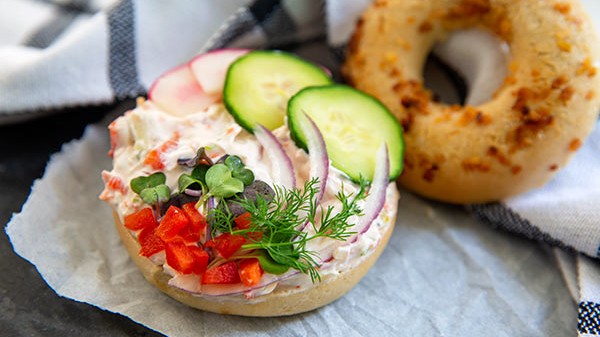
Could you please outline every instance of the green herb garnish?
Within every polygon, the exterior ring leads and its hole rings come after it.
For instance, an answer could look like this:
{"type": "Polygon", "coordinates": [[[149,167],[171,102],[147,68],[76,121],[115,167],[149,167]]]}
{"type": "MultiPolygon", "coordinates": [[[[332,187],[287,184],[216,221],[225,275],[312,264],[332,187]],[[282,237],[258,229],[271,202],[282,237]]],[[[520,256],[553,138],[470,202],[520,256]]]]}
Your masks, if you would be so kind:
{"type": "MultiPolygon", "coordinates": [[[[201,191],[202,196],[197,203],[201,204],[205,203],[210,197],[225,198],[229,198],[244,191],[244,187],[251,185],[254,181],[254,175],[252,171],[246,168],[243,162],[238,156],[232,155],[224,159],[224,163],[213,164],[207,155],[204,148],[200,148],[194,158],[177,161],[182,165],[194,168],[190,174],[184,173],[179,176],[178,181],[178,189],[180,193],[184,193],[188,189],[201,191]]],[[[139,195],[144,202],[153,205],[159,205],[169,200],[171,191],[166,184],[166,175],[160,171],[149,176],[141,176],[131,180],[130,185],[133,191],[139,195]]]]}
{"type": "Polygon", "coordinates": [[[242,181],[232,176],[232,172],[225,164],[215,164],[208,169],[205,177],[207,186],[209,190],[209,194],[216,197],[225,198],[231,197],[236,194],[242,192],[244,189],[244,185],[242,181]]]}
{"type": "Polygon", "coordinates": [[[166,176],[161,171],[148,176],[142,176],[132,179],[130,183],[130,186],[133,191],[138,194],[145,203],[153,205],[168,201],[170,197],[170,190],[166,184],[166,176]]]}
{"type": "MultiPolygon", "coordinates": [[[[247,229],[234,229],[233,218],[226,209],[216,208],[211,212],[214,220],[213,229],[213,235],[227,232],[248,237],[249,243],[243,245],[242,249],[255,249],[265,251],[279,271],[293,268],[311,276],[311,281],[320,280],[318,269],[319,265],[316,260],[318,253],[307,249],[306,245],[309,241],[322,237],[338,240],[344,240],[355,233],[351,231],[352,224],[348,222],[349,218],[356,215],[360,215],[362,211],[358,205],[358,201],[365,198],[366,183],[362,180],[359,192],[354,196],[345,194],[343,190],[336,196],[341,203],[341,209],[335,214],[333,205],[324,208],[317,202],[318,186],[318,179],[312,179],[305,183],[303,189],[286,189],[275,186],[275,195],[270,201],[259,195],[255,200],[241,199],[236,202],[251,214],[251,226],[247,229]],[[305,224],[312,226],[312,233],[302,230],[305,224]],[[257,236],[257,232],[262,234],[257,236]]],[[[263,267],[271,268],[261,263],[263,267]]]]}
{"type": "Polygon", "coordinates": [[[180,192],[182,192],[189,188],[206,192],[206,181],[205,179],[206,173],[210,167],[209,165],[200,164],[192,170],[191,174],[181,174],[178,180],[178,188],[180,192]]]}
{"type": "Polygon", "coordinates": [[[254,180],[254,175],[252,171],[244,167],[243,161],[239,157],[235,155],[231,155],[225,159],[224,163],[231,171],[233,177],[242,181],[245,186],[250,185],[254,180]]]}

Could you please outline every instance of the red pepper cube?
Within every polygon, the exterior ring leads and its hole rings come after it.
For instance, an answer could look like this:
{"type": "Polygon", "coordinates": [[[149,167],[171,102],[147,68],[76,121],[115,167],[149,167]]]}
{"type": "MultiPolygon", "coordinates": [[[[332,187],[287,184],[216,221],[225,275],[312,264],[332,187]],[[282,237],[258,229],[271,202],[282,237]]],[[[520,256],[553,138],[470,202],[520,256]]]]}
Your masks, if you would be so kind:
{"type": "Polygon", "coordinates": [[[146,228],[150,228],[155,229],[158,225],[158,224],[154,216],[154,214],[151,208],[144,208],[136,212],[128,215],[124,217],[124,226],[131,230],[138,230],[146,228]]]}
{"type": "Polygon", "coordinates": [[[205,233],[207,225],[205,217],[200,213],[197,210],[193,201],[182,206],[182,209],[190,221],[190,223],[179,232],[180,236],[187,242],[198,242],[200,238],[205,236],[205,233]]]}
{"type": "Polygon", "coordinates": [[[209,260],[209,256],[207,252],[199,247],[194,245],[195,246],[188,246],[194,258],[194,264],[192,272],[195,274],[203,274],[206,270],[209,260]]]}
{"type": "Polygon", "coordinates": [[[165,249],[165,245],[163,241],[155,233],[156,228],[146,227],[138,234],[138,241],[141,247],[139,253],[142,256],[149,257],[165,249]]]}
{"type": "Polygon", "coordinates": [[[175,206],[170,206],[165,214],[162,219],[156,231],[156,235],[158,235],[162,240],[167,242],[174,240],[177,236],[180,230],[187,226],[190,222],[190,221],[183,211],[179,208],[175,206]]]}
{"type": "Polygon", "coordinates": [[[194,268],[195,256],[191,249],[187,246],[183,240],[178,239],[172,241],[165,244],[166,259],[168,264],[174,269],[184,274],[189,274],[193,272],[194,268]]]}
{"type": "Polygon", "coordinates": [[[214,239],[216,245],[216,249],[221,256],[226,259],[230,258],[233,254],[241,248],[244,243],[246,243],[246,238],[242,236],[238,235],[233,235],[229,233],[224,233],[214,239]]]}
{"type": "Polygon", "coordinates": [[[238,270],[237,262],[231,261],[226,263],[206,270],[202,277],[201,284],[235,284],[241,282],[238,270]]]}
{"type": "Polygon", "coordinates": [[[239,267],[239,273],[241,281],[245,286],[253,286],[259,283],[262,276],[264,272],[257,258],[251,258],[249,259],[245,259],[240,262],[239,267]]]}
{"type": "Polygon", "coordinates": [[[234,221],[236,225],[239,229],[248,229],[250,228],[251,220],[251,215],[249,212],[245,212],[235,218],[234,221]]]}
{"type": "Polygon", "coordinates": [[[208,240],[203,244],[204,248],[215,248],[216,246],[216,244],[214,240],[208,240]]]}

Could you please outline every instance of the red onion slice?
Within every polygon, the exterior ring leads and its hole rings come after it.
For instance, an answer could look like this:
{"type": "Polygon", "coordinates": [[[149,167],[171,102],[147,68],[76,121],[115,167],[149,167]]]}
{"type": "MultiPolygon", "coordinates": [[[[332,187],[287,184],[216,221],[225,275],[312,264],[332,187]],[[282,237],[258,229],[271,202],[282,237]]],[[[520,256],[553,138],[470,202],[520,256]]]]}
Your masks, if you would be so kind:
{"type": "Polygon", "coordinates": [[[320,131],[314,122],[306,113],[302,113],[300,117],[300,127],[302,132],[304,133],[308,150],[310,163],[310,178],[318,178],[319,182],[319,193],[317,196],[317,202],[320,202],[325,192],[329,170],[329,160],[324,139],[320,131]]]}
{"type": "Polygon", "coordinates": [[[250,292],[256,292],[265,288],[273,284],[290,278],[301,273],[296,270],[291,270],[286,273],[281,275],[269,274],[265,273],[258,284],[254,286],[248,287],[242,284],[220,285],[209,285],[205,284],[201,286],[201,296],[228,296],[241,295],[250,292]]]}
{"type": "Polygon", "coordinates": [[[322,70],[330,77],[333,77],[332,71],[330,69],[323,65],[319,65],[322,70]]]}
{"type": "Polygon", "coordinates": [[[291,160],[285,151],[282,144],[277,139],[268,129],[261,125],[257,125],[254,129],[254,134],[259,142],[264,148],[267,155],[271,163],[271,167],[275,183],[289,189],[296,188],[296,181],[294,169],[291,160]]]}
{"type": "Polygon", "coordinates": [[[258,292],[273,284],[290,278],[299,274],[300,272],[296,270],[291,270],[281,275],[275,275],[266,273],[262,276],[260,281],[257,285],[249,287],[240,283],[236,284],[206,284],[200,285],[198,292],[195,284],[190,284],[193,278],[188,279],[184,275],[171,279],[174,281],[169,281],[169,285],[196,296],[211,297],[230,296],[250,294],[252,292],[258,292]],[[195,290],[190,290],[191,287],[195,290]]]}
{"type": "Polygon", "coordinates": [[[200,190],[189,189],[185,189],[184,192],[187,195],[195,197],[200,197],[202,195],[202,191],[200,190]]]}
{"type": "Polygon", "coordinates": [[[363,215],[359,217],[358,222],[354,228],[355,234],[347,241],[351,243],[356,241],[359,235],[364,233],[369,229],[371,224],[377,217],[383,208],[386,197],[386,192],[389,181],[389,172],[390,168],[387,144],[383,143],[378,150],[376,157],[376,165],[374,175],[365,204],[363,211],[363,215]]]}
{"type": "MultiPolygon", "coordinates": [[[[367,195],[363,210],[363,214],[359,217],[357,222],[351,230],[356,233],[346,239],[344,245],[348,245],[356,242],[359,237],[368,231],[372,223],[377,217],[383,208],[386,198],[387,187],[389,183],[389,160],[387,146],[384,142],[379,149],[376,156],[376,165],[373,179],[367,195]]],[[[319,266],[333,259],[333,253],[338,246],[333,242],[321,248],[319,252],[319,266]]]]}

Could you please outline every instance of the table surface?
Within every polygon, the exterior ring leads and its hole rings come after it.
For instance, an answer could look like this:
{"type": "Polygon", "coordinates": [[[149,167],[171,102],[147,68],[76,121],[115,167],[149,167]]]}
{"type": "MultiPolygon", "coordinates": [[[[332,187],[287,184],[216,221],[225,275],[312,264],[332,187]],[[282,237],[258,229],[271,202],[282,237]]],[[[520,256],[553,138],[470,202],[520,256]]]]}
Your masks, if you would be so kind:
{"type": "MultiPolygon", "coordinates": [[[[47,286],[33,265],[15,254],[5,232],[1,231],[0,240],[0,289],[0,336],[89,336],[163,336],[122,316],[104,311],[92,306],[59,297],[51,288],[47,286]]],[[[29,193],[34,180],[42,177],[46,165],[52,154],[60,151],[62,144],[81,137],[86,125],[97,121],[110,112],[116,110],[123,111],[123,106],[132,105],[131,101],[117,105],[113,105],[63,110],[45,117],[12,125],[0,126],[0,216],[0,222],[5,226],[14,212],[19,212],[29,193]]]]}

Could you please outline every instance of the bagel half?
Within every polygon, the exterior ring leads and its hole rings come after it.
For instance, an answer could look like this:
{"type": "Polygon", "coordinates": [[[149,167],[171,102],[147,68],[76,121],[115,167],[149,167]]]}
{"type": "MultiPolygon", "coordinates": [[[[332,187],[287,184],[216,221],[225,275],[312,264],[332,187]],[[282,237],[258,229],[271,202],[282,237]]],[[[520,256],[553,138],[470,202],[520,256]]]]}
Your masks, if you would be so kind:
{"type": "MultiPolygon", "coordinates": [[[[275,316],[290,315],[315,309],[334,301],[355,286],[373,265],[387,244],[395,223],[399,193],[391,177],[387,146],[382,146],[376,151],[375,168],[370,184],[353,182],[348,175],[331,164],[323,137],[316,124],[309,119],[299,128],[314,140],[304,150],[292,138],[292,134],[299,131],[284,124],[271,131],[259,125],[250,132],[239,124],[218,97],[206,92],[199,85],[199,78],[214,84],[220,81],[229,63],[223,61],[224,54],[244,61],[248,57],[282,57],[279,52],[251,54],[242,58],[237,50],[220,50],[201,55],[192,62],[205,62],[203,69],[220,67],[222,74],[211,76],[209,71],[195,76],[190,65],[178,67],[161,76],[151,90],[150,100],[138,99],[138,106],[109,124],[113,170],[101,172],[106,187],[99,197],[111,205],[117,230],[130,256],[148,281],[170,297],[191,307],[216,313],[247,316],[275,316]]],[[[292,56],[284,56],[287,60],[280,72],[293,69],[299,77],[304,76],[305,64],[292,56]]],[[[245,97],[248,93],[242,91],[228,96],[245,97]]],[[[265,96],[269,97],[271,86],[267,86],[265,96]]],[[[260,95],[254,99],[263,101],[260,95]]]]}
{"type": "Polygon", "coordinates": [[[363,278],[379,257],[392,234],[395,221],[395,211],[393,216],[387,218],[386,228],[376,248],[358,265],[339,274],[328,274],[312,287],[305,288],[299,291],[292,288],[276,288],[272,293],[252,299],[246,299],[240,295],[236,298],[214,297],[204,297],[186,292],[168,284],[170,276],[164,272],[162,266],[156,265],[149,259],[138,254],[140,247],[138,242],[120,221],[116,213],[113,213],[117,230],[127,251],[147,281],[175,300],[197,309],[222,314],[246,316],[286,316],[313,310],[334,301],[349,291],[363,278]]]}
{"type": "Polygon", "coordinates": [[[544,1],[530,0],[376,0],[365,12],[359,22],[348,48],[346,61],[342,70],[344,76],[353,86],[378,98],[388,107],[404,127],[405,145],[404,170],[399,179],[401,185],[424,196],[437,200],[459,204],[498,201],[544,185],[564,166],[589,135],[597,119],[600,106],[600,79],[596,67],[600,59],[600,44],[590,20],[577,0],[544,1]],[[427,56],[437,43],[445,40],[452,32],[462,29],[480,29],[492,33],[510,47],[509,73],[490,101],[471,106],[449,105],[435,101],[432,94],[424,85],[423,70],[427,56]]]}

